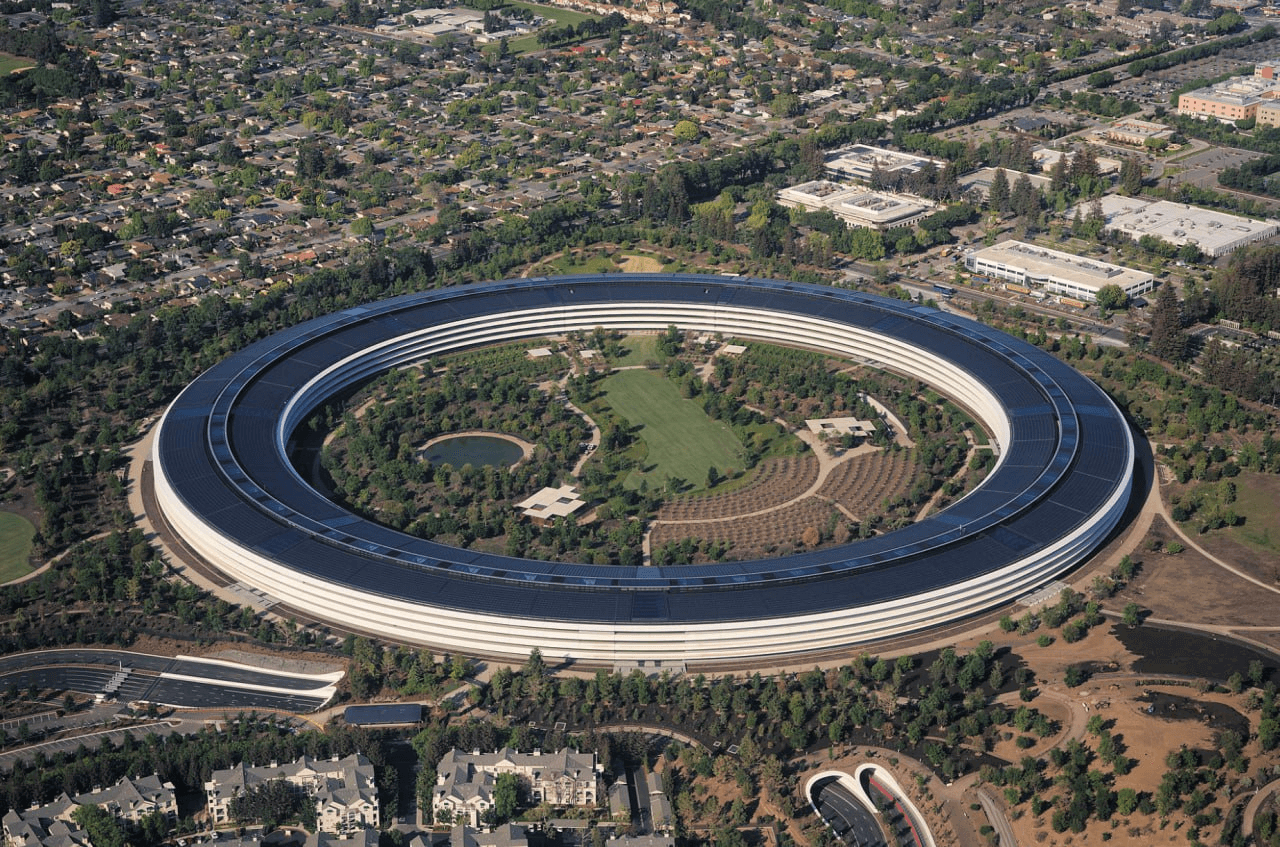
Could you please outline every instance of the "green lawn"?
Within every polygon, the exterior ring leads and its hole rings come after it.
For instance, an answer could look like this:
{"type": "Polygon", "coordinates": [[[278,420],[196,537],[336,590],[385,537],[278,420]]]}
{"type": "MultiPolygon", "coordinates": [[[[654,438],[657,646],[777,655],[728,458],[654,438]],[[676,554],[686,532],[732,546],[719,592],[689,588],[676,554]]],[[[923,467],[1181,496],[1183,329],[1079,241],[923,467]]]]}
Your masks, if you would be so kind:
{"type": "Polygon", "coordinates": [[[610,257],[602,255],[594,255],[587,257],[579,255],[561,255],[544,264],[551,269],[546,272],[562,275],[616,273],[620,271],[619,266],[610,257]]]}
{"type": "Polygon", "coordinates": [[[7,582],[27,574],[33,570],[30,566],[29,561],[35,529],[33,525],[20,515],[7,512],[0,512],[0,583],[7,582]]]}
{"type": "Polygon", "coordinates": [[[626,367],[642,365],[649,361],[656,361],[660,358],[657,351],[657,337],[653,335],[633,335],[624,337],[621,347],[625,354],[610,362],[615,367],[626,367]]]}
{"type": "Polygon", "coordinates": [[[1227,530],[1228,536],[1260,552],[1280,555],[1280,512],[1274,506],[1280,496],[1280,481],[1272,475],[1244,472],[1235,479],[1237,486],[1237,500],[1231,505],[1237,513],[1246,519],[1242,526],[1227,530]]]}
{"type": "Polygon", "coordinates": [[[13,72],[36,66],[35,62],[30,59],[0,52],[0,75],[6,75],[13,72]]]}
{"type": "MultiPolygon", "coordinates": [[[[554,21],[554,26],[562,26],[566,24],[576,25],[584,20],[599,19],[597,16],[557,7],[544,6],[525,2],[512,2],[507,5],[529,9],[543,17],[554,21]]],[[[514,54],[522,54],[547,49],[537,42],[537,33],[530,34],[511,39],[508,44],[509,50],[514,54]]]]}
{"type": "Polygon", "coordinates": [[[571,24],[575,26],[586,20],[598,20],[599,16],[558,7],[541,5],[517,1],[506,4],[512,6],[527,9],[542,17],[554,20],[559,25],[571,24]]]}
{"type": "Polygon", "coordinates": [[[709,467],[715,466],[722,476],[728,470],[742,467],[743,447],[728,425],[710,419],[695,401],[683,398],[675,385],[660,372],[643,370],[622,371],[612,375],[603,383],[606,399],[617,414],[639,429],[635,434],[644,441],[648,451],[641,468],[631,473],[625,483],[637,489],[642,481],[648,481],[650,487],[664,485],[668,477],[682,479],[697,489],[705,487],[709,467]]]}

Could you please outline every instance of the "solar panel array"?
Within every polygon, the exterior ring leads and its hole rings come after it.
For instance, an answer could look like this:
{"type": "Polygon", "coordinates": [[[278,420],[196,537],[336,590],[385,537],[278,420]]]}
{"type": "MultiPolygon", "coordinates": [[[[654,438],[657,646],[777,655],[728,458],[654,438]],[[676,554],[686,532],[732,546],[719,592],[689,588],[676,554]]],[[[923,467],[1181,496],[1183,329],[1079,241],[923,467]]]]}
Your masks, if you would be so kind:
{"type": "Polygon", "coordinates": [[[1130,442],[1125,422],[1096,385],[1039,349],[975,323],[911,304],[856,292],[769,280],[673,275],[625,274],[508,281],[408,295],[321,318],[284,331],[225,359],[189,386],[168,410],[156,452],[176,495],[225,537],[290,568],[363,591],[452,608],[547,619],[616,622],[737,620],[830,610],[907,596],[969,580],[1012,564],[1090,520],[1101,504],[1130,483],[1130,442]],[[692,566],[624,568],[524,560],[459,549],[409,536],[353,516],[312,489],[295,473],[277,441],[278,428],[303,385],[340,360],[406,335],[468,318],[483,322],[513,312],[599,305],[607,309],[666,303],[759,310],[825,319],[895,338],[950,361],[978,379],[996,397],[1011,426],[1000,467],[976,492],[922,522],[854,544],[777,559],[692,566]]]}

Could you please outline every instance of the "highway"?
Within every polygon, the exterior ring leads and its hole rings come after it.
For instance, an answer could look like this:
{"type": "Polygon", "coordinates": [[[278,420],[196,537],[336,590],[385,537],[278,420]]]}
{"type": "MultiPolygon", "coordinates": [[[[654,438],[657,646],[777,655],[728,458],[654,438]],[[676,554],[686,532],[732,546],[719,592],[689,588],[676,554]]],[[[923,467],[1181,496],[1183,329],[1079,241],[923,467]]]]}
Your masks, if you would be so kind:
{"type": "Polygon", "coordinates": [[[834,777],[829,781],[820,783],[815,786],[813,793],[814,804],[822,817],[844,843],[853,847],[889,847],[877,817],[869,811],[843,786],[834,777]]]}
{"type": "Polygon", "coordinates": [[[187,657],[169,657],[115,650],[70,649],[39,651],[0,657],[0,687],[37,688],[74,691],[92,696],[106,692],[108,684],[123,669],[129,671],[114,694],[120,702],[140,700],[180,708],[268,709],[306,713],[320,708],[334,693],[333,685],[341,676],[340,672],[323,675],[307,675],[276,672],[225,662],[215,662],[187,657]]]}

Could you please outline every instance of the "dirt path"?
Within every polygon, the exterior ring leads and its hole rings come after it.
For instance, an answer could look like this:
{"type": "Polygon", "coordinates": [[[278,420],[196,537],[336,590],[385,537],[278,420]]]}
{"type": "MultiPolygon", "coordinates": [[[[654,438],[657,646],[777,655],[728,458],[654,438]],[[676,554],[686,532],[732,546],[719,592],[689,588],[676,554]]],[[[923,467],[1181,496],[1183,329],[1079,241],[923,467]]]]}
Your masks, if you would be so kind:
{"type": "MultiPolygon", "coordinates": [[[[965,435],[968,449],[962,465],[947,482],[961,481],[968,472],[970,461],[978,448],[971,434],[966,431],[965,435]]],[[[944,483],[934,493],[914,518],[917,522],[923,520],[936,506],[943,495],[944,483]]]]}

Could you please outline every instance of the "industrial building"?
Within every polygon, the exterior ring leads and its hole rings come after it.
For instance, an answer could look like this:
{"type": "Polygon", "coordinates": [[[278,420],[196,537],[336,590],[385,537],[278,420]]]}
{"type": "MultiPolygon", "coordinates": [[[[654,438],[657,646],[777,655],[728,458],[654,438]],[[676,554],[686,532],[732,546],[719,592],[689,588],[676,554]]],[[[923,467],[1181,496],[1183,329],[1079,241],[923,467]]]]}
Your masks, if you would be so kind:
{"type": "MultiPolygon", "coordinates": [[[[1280,222],[1269,220],[1262,221],[1167,201],[1153,201],[1139,198],[1108,195],[1100,199],[1106,232],[1120,232],[1136,240],[1148,234],[1179,246],[1189,243],[1195,244],[1205,256],[1214,257],[1225,255],[1249,244],[1271,238],[1280,232],[1280,222]]],[[[1080,213],[1087,215],[1089,210],[1082,208],[1080,213]]]]}
{"type": "Polygon", "coordinates": [[[1152,274],[1013,240],[1006,240],[991,247],[969,252],[965,258],[966,267],[972,272],[992,277],[1030,288],[1041,288],[1049,293],[1086,302],[1094,302],[1099,289],[1107,285],[1118,285],[1130,299],[1149,292],[1156,286],[1152,274]]]}

